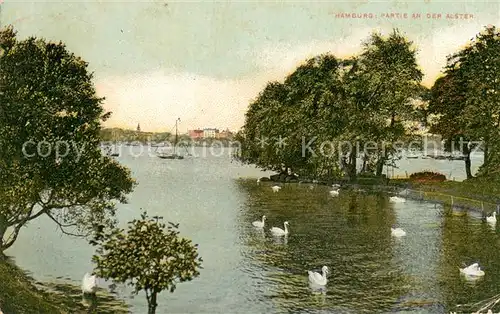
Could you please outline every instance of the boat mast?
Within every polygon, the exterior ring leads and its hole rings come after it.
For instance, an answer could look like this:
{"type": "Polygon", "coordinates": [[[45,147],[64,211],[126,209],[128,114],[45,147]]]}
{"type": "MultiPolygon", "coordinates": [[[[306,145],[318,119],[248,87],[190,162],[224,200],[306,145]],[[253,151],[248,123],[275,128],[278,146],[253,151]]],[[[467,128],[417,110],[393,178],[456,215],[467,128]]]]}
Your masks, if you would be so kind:
{"type": "Polygon", "coordinates": [[[174,147],[174,155],[176,152],[176,147],[178,139],[178,121],[180,121],[180,119],[179,117],[176,121],[176,126],[175,124],[176,128],[175,138],[174,147]]]}

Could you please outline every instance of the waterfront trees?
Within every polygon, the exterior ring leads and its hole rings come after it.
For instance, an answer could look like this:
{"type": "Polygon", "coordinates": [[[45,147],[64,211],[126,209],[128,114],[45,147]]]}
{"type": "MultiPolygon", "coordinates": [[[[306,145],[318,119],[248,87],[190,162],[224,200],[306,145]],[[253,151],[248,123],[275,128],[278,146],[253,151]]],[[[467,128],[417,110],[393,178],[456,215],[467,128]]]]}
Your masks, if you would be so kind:
{"type": "Polygon", "coordinates": [[[96,223],[110,227],[114,225],[115,204],[118,200],[124,202],[127,194],[132,191],[134,183],[129,171],[112,159],[102,156],[99,135],[102,122],[111,116],[103,110],[102,99],[97,96],[86,62],[68,51],[63,43],[54,43],[32,37],[19,41],[12,27],[0,30],[0,150],[0,251],[4,251],[14,243],[20,231],[28,222],[43,216],[55,223],[66,234],[84,235],[90,233],[96,223]]]}
{"type": "Polygon", "coordinates": [[[465,85],[460,83],[459,74],[455,71],[449,70],[446,75],[436,80],[431,90],[429,109],[429,113],[439,115],[438,119],[431,127],[431,132],[440,135],[447,140],[452,149],[457,148],[462,152],[465,157],[465,164],[466,176],[468,179],[472,178],[470,153],[473,147],[469,144],[474,138],[474,133],[467,126],[467,121],[466,117],[467,113],[466,103],[465,99],[466,91],[465,85]]]}
{"type": "MultiPolygon", "coordinates": [[[[500,57],[498,53],[500,49],[500,32],[492,25],[486,28],[475,37],[468,46],[448,57],[448,63],[445,69],[445,76],[437,80],[433,88],[433,98],[432,103],[434,112],[440,115],[437,126],[441,130],[440,133],[450,138],[463,136],[465,140],[482,140],[484,152],[484,162],[480,169],[479,174],[485,176],[498,175],[500,171],[500,91],[499,87],[500,79],[500,57]]],[[[463,145],[466,158],[467,177],[471,179],[469,151],[468,145],[463,145]]]]}
{"type": "Polygon", "coordinates": [[[422,75],[416,64],[415,52],[412,43],[395,30],[387,38],[374,33],[365,44],[362,52],[359,56],[343,60],[329,54],[324,54],[310,59],[300,66],[282,82],[270,82],[263,91],[250,105],[243,130],[239,135],[239,139],[242,143],[240,160],[268,169],[278,170],[284,165],[302,175],[316,178],[338,176],[342,171],[353,179],[358,173],[357,161],[360,146],[366,158],[364,171],[372,170],[381,175],[383,167],[395,152],[394,142],[406,139],[411,132],[405,127],[404,122],[415,118],[415,107],[412,101],[420,96],[420,83],[422,75]]]}
{"type": "Polygon", "coordinates": [[[159,221],[163,218],[155,216],[150,219],[144,211],[139,220],[129,222],[128,230],[116,229],[106,233],[97,234],[92,243],[98,246],[97,254],[93,256],[93,260],[96,264],[95,273],[101,278],[110,279],[118,283],[127,283],[133,287],[135,293],[145,290],[148,306],[148,314],[155,314],[157,306],[157,295],[165,290],[175,291],[177,283],[191,280],[198,276],[202,261],[197,252],[197,246],[187,239],[179,237],[178,226],[172,223],[165,229],[166,225],[159,221]]]}

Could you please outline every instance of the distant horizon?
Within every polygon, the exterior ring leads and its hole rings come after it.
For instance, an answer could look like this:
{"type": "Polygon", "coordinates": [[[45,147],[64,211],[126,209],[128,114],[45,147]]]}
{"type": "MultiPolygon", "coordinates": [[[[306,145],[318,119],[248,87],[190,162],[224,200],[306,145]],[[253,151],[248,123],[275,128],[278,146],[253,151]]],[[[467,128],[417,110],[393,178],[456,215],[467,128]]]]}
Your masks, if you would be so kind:
{"type": "MultiPolygon", "coordinates": [[[[173,133],[169,131],[146,131],[142,130],[142,125],[140,131],[137,131],[137,126],[134,128],[126,127],[110,126],[102,125],[101,128],[102,130],[109,129],[119,129],[129,131],[139,132],[150,133],[173,133]]],[[[184,134],[188,134],[189,132],[190,131],[199,130],[203,131],[205,129],[215,129],[219,131],[224,131],[228,130],[232,133],[236,133],[240,130],[236,130],[228,128],[207,127],[205,128],[198,128],[188,129],[186,133],[181,133],[184,134]]],[[[181,131],[179,128],[178,132],[180,133],[181,131]]]]}
{"type": "Polygon", "coordinates": [[[202,2],[197,3],[173,2],[166,6],[161,3],[140,1],[128,3],[98,2],[28,2],[12,0],[1,4],[1,26],[13,25],[20,39],[34,36],[56,42],[62,41],[69,50],[89,63],[89,71],[93,73],[97,94],[105,98],[104,109],[113,113],[104,126],[132,129],[141,121],[141,129],[146,132],[166,132],[172,129],[178,116],[182,119],[179,128],[187,130],[209,125],[221,125],[232,130],[240,130],[244,123],[245,113],[249,105],[270,81],[281,81],[299,65],[310,58],[323,53],[330,53],[339,59],[359,54],[363,43],[374,31],[386,35],[397,27],[417,48],[417,62],[424,74],[422,85],[431,87],[446,64],[446,57],[462,48],[488,25],[500,25],[500,3],[472,2],[454,2],[452,6],[445,2],[368,3],[333,2],[301,3],[242,2],[232,3],[202,2]],[[462,13],[472,15],[468,19],[449,18],[446,13],[462,13]],[[340,13],[365,14],[368,18],[346,18],[340,13]],[[386,16],[391,13],[409,13],[409,18],[386,16]],[[411,18],[412,13],[421,14],[422,18],[411,18]],[[432,14],[443,14],[442,18],[434,18],[432,14]]]}

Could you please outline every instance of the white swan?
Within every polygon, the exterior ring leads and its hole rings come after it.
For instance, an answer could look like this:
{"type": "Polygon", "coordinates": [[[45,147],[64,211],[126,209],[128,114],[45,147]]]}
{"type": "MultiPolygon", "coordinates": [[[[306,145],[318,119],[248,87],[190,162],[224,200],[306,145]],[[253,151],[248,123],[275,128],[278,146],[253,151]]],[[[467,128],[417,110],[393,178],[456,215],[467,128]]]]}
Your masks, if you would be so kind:
{"type": "Polygon", "coordinates": [[[336,197],[334,196],[339,196],[339,190],[337,189],[333,190],[332,190],[329,192],[331,196],[336,197]]]}
{"type": "Polygon", "coordinates": [[[257,181],[257,183],[260,183],[260,178],[258,178],[257,181]]]}
{"type": "Polygon", "coordinates": [[[481,270],[479,264],[477,263],[476,263],[464,268],[460,268],[460,273],[461,273],[467,276],[474,277],[480,277],[485,275],[484,271],[481,270]]]}
{"type": "Polygon", "coordinates": [[[389,198],[390,202],[397,203],[404,203],[406,200],[403,198],[397,196],[393,196],[389,198]]]}
{"type": "Polygon", "coordinates": [[[97,279],[95,275],[91,275],[88,273],[86,273],[83,278],[82,283],[82,290],[83,294],[95,294],[97,289],[97,279]]]}
{"type": "Polygon", "coordinates": [[[251,224],[255,227],[260,228],[264,228],[265,221],[266,217],[264,214],[262,217],[262,221],[255,221],[251,224]]]}
{"type": "Polygon", "coordinates": [[[323,266],[322,269],[322,274],[320,274],[317,272],[308,271],[309,278],[308,276],[308,278],[310,283],[317,285],[324,286],[327,284],[327,280],[326,276],[329,272],[329,270],[327,266],[323,266]]]}
{"type": "Polygon", "coordinates": [[[278,192],[281,188],[282,187],[275,185],[277,186],[273,186],[272,188],[273,192],[276,192],[274,193],[278,192]]]}
{"type": "Polygon", "coordinates": [[[406,233],[403,229],[399,228],[391,228],[391,235],[397,237],[401,237],[406,236],[406,233]]]}
{"type": "Polygon", "coordinates": [[[287,235],[289,233],[288,226],[289,224],[286,220],[284,223],[284,230],[280,228],[276,227],[271,228],[270,230],[272,234],[276,236],[280,236],[287,235]]]}
{"type": "Polygon", "coordinates": [[[488,223],[496,223],[496,211],[494,211],[492,215],[493,216],[488,216],[486,219],[488,223]]]}

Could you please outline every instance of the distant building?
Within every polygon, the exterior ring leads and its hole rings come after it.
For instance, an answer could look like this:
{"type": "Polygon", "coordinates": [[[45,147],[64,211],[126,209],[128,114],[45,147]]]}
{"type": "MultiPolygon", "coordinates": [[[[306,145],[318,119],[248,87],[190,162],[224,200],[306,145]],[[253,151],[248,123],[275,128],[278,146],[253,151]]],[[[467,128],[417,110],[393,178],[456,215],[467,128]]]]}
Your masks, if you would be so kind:
{"type": "Polygon", "coordinates": [[[137,132],[141,132],[140,124],[138,124],[137,127],[137,132]]]}
{"type": "Polygon", "coordinates": [[[189,129],[188,134],[191,139],[200,139],[204,137],[204,131],[202,130],[196,129],[194,130],[190,130],[189,129]]]}
{"type": "Polygon", "coordinates": [[[219,132],[219,130],[214,128],[205,128],[203,131],[203,137],[206,138],[216,138],[219,132]]]}
{"type": "Polygon", "coordinates": [[[233,135],[233,134],[229,129],[225,129],[227,130],[222,131],[217,134],[217,138],[220,139],[232,139],[233,135]]]}

